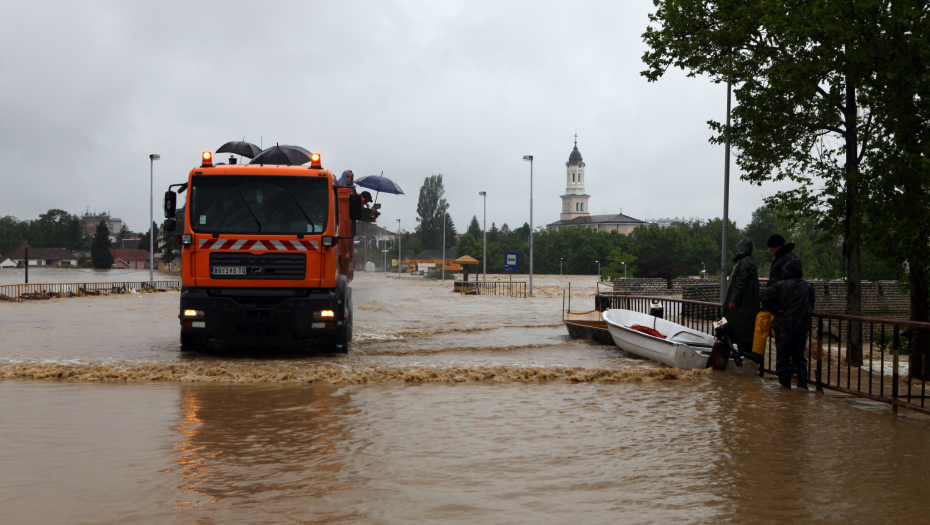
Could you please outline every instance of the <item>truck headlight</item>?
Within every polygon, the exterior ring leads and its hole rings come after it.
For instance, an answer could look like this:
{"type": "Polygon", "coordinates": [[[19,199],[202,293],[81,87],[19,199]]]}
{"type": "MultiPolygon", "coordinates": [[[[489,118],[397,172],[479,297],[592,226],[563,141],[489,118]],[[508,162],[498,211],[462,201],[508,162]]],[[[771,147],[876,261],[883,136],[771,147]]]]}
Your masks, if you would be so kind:
{"type": "Polygon", "coordinates": [[[322,245],[326,247],[332,247],[335,243],[335,238],[332,236],[323,236],[322,239],[322,245]]]}
{"type": "Polygon", "coordinates": [[[183,234],[181,235],[180,236],[180,243],[183,245],[191,245],[192,243],[192,234],[183,234]]]}

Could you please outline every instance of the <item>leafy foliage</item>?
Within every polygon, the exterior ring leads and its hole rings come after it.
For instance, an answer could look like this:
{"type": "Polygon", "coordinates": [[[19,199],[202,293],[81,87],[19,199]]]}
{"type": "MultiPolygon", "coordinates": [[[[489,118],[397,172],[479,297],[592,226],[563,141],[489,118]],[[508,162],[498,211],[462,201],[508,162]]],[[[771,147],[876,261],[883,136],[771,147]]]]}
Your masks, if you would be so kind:
{"type": "Polygon", "coordinates": [[[41,214],[37,220],[21,221],[11,216],[0,217],[0,253],[4,253],[21,242],[28,240],[30,244],[38,248],[64,247],[70,250],[80,250],[84,243],[83,225],[79,217],[58,209],[50,209],[47,213],[41,214]]]}
{"type": "Polygon", "coordinates": [[[444,196],[444,188],[442,180],[442,173],[426,177],[420,189],[417,211],[417,219],[416,234],[421,244],[420,249],[441,249],[443,236],[443,218],[447,218],[446,225],[447,243],[451,227],[452,236],[454,239],[454,226],[448,214],[449,206],[444,196]]]}

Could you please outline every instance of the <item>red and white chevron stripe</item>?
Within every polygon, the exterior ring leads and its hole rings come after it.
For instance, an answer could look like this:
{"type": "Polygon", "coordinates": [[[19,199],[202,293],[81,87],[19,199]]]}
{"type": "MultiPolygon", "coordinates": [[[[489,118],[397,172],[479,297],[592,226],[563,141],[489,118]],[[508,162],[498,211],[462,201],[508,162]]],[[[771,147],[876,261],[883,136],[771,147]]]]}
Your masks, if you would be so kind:
{"type": "Polygon", "coordinates": [[[223,239],[208,238],[199,240],[198,248],[208,250],[222,250],[257,251],[318,251],[318,241],[294,240],[256,240],[234,239],[223,239]]]}

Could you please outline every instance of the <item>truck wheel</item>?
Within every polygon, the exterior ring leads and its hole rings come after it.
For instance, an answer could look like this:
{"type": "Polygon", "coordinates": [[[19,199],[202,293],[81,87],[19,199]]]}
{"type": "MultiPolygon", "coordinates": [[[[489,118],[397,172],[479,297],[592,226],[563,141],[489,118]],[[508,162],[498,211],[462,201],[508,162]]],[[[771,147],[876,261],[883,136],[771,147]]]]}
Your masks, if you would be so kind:
{"type": "Polygon", "coordinates": [[[347,287],[343,306],[345,314],[343,324],[338,330],[334,342],[334,351],[337,353],[347,354],[349,350],[349,343],[352,338],[352,325],[353,319],[352,296],[351,288],[347,287]]]}
{"type": "Polygon", "coordinates": [[[184,334],[182,331],[181,336],[181,352],[195,352],[201,350],[199,343],[196,342],[194,336],[188,334],[184,334]]]}

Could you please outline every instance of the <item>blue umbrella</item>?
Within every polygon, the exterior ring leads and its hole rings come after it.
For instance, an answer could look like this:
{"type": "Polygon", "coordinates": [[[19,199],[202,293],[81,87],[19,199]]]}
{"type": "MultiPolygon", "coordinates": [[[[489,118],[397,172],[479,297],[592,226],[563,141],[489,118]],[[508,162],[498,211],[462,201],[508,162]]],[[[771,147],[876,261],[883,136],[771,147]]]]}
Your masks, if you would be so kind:
{"type": "Polygon", "coordinates": [[[363,177],[355,181],[356,185],[367,188],[376,190],[376,194],[374,202],[377,202],[377,197],[380,192],[383,192],[391,194],[404,194],[403,190],[396,183],[382,175],[376,176],[372,175],[363,177]]]}
{"type": "Polygon", "coordinates": [[[377,176],[372,175],[363,177],[355,181],[356,185],[370,189],[374,189],[378,193],[383,192],[393,194],[404,194],[403,190],[393,181],[381,175],[377,176]]]}

